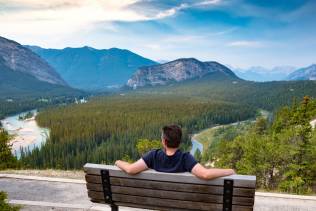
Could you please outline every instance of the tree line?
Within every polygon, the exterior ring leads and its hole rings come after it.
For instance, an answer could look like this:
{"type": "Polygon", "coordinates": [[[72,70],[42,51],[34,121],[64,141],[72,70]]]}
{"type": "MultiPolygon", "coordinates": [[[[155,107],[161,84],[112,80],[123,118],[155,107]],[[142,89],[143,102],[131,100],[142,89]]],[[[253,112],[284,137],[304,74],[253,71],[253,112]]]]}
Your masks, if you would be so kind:
{"type": "Polygon", "coordinates": [[[316,170],[316,130],[310,125],[310,121],[316,118],[316,100],[312,100],[306,96],[302,102],[293,102],[292,106],[285,106],[278,110],[271,122],[264,118],[260,117],[245,130],[238,131],[237,127],[229,129],[226,133],[235,134],[233,137],[229,136],[219,141],[217,145],[212,145],[204,155],[204,162],[214,162],[215,167],[224,167],[236,169],[239,174],[249,174],[257,176],[257,184],[258,188],[263,188],[267,190],[278,190],[286,192],[301,194],[315,192],[316,170]]]}

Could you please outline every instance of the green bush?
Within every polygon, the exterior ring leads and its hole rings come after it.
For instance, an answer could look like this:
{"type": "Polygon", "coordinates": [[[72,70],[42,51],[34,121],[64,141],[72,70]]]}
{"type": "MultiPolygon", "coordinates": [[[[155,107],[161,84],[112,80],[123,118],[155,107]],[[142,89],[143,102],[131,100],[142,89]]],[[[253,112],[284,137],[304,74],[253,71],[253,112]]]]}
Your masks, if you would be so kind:
{"type": "Polygon", "coordinates": [[[20,206],[13,206],[8,204],[7,201],[7,194],[5,192],[1,191],[0,192],[0,210],[3,211],[18,211],[20,210],[20,206]]]}
{"type": "Polygon", "coordinates": [[[16,168],[18,164],[16,157],[13,156],[11,152],[11,147],[8,143],[9,140],[9,136],[7,132],[0,128],[0,161],[1,159],[0,166],[0,170],[6,169],[9,168],[16,168]]]}

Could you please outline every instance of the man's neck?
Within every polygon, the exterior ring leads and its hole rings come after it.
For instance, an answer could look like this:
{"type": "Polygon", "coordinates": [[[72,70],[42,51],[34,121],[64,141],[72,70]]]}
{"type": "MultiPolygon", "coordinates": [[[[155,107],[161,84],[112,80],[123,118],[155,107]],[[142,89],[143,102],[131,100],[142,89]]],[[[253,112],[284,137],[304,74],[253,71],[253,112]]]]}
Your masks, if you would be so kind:
{"type": "Polygon", "coordinates": [[[171,156],[175,154],[175,152],[179,149],[177,148],[165,148],[166,155],[171,156]]]}

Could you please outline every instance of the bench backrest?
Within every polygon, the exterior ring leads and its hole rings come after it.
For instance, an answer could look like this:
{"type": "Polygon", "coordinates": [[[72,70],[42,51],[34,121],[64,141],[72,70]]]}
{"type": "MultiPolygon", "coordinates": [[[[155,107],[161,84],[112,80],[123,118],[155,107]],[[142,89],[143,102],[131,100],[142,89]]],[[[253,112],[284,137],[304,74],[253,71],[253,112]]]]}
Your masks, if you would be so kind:
{"type": "Polygon", "coordinates": [[[87,163],[84,167],[86,181],[87,183],[88,195],[93,202],[100,203],[105,203],[116,206],[122,206],[162,210],[189,210],[240,211],[248,211],[253,210],[256,180],[255,176],[234,175],[225,177],[218,178],[213,180],[202,180],[189,173],[163,173],[152,170],[148,170],[133,176],[127,174],[115,166],[94,164],[87,163]]]}

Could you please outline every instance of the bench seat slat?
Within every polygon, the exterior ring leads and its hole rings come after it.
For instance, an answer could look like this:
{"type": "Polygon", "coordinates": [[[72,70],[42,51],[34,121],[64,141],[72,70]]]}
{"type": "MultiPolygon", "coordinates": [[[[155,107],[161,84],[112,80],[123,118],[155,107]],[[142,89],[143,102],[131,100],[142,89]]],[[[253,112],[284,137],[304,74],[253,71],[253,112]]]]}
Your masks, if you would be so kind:
{"type": "MultiPolygon", "coordinates": [[[[157,206],[158,205],[152,206],[148,205],[136,204],[130,203],[116,202],[116,205],[121,206],[139,208],[148,209],[152,210],[169,211],[200,211],[197,209],[182,209],[172,208],[157,206]]],[[[232,207],[232,211],[253,211],[253,208],[251,207],[247,207],[243,206],[233,205],[232,207]]],[[[100,200],[92,200],[92,202],[98,203],[105,204],[105,202],[100,200]]],[[[209,211],[215,211],[217,210],[212,209],[209,209],[209,211]]],[[[222,211],[222,209],[219,210],[222,211]]]]}
{"type": "MultiPolygon", "coordinates": [[[[146,209],[154,210],[167,211],[200,211],[196,209],[182,209],[172,208],[157,206],[158,205],[153,206],[138,204],[129,203],[117,202],[116,205],[121,206],[130,207],[146,209]]],[[[100,201],[94,201],[92,202],[99,203],[103,203],[104,205],[104,202],[100,201]]]]}
{"type": "Polygon", "coordinates": [[[184,201],[185,200],[179,201],[180,200],[163,199],[147,197],[134,196],[121,194],[113,194],[112,197],[114,201],[128,203],[141,204],[145,205],[158,206],[165,206],[173,208],[188,209],[209,210],[218,210],[222,209],[222,204],[216,204],[200,202],[184,201]]]}
{"type": "MultiPolygon", "coordinates": [[[[193,176],[189,173],[165,173],[157,172],[153,170],[148,170],[133,176],[135,178],[146,180],[156,180],[170,182],[188,183],[195,184],[221,185],[225,184],[224,183],[224,179],[234,179],[234,186],[238,187],[242,187],[255,188],[256,182],[256,176],[234,175],[228,176],[206,181],[193,176]]],[[[84,171],[88,174],[100,175],[100,169],[108,169],[111,177],[119,177],[130,178],[131,176],[127,174],[115,166],[86,163],[84,167],[84,171]]]]}

